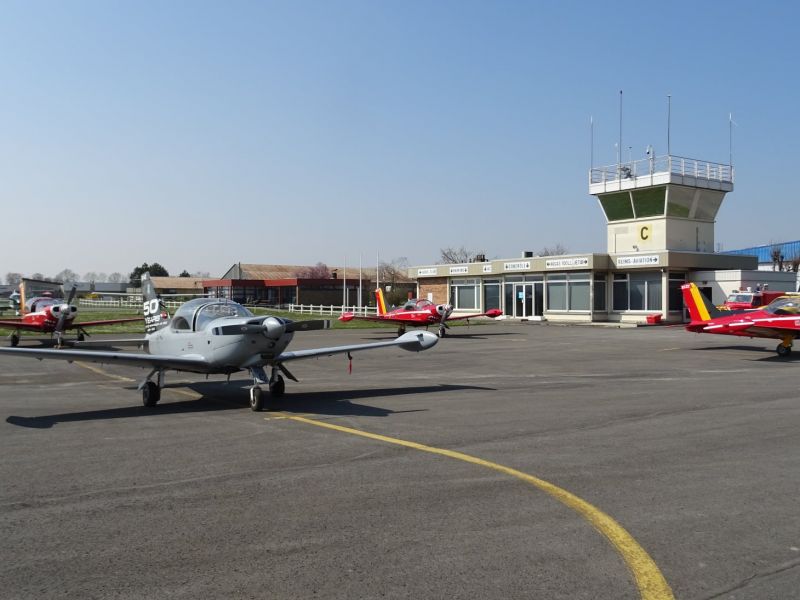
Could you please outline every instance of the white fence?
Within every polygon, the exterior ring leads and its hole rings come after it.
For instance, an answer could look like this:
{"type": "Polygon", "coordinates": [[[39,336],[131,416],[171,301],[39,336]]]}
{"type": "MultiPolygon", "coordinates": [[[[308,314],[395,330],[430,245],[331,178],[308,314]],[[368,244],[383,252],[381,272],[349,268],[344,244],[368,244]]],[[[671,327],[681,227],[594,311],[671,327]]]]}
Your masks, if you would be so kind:
{"type": "MultiPolygon", "coordinates": [[[[141,299],[136,299],[132,300],[127,298],[109,299],[96,299],[82,298],[78,300],[78,306],[87,308],[102,309],[131,309],[141,312],[143,303],[141,299]]],[[[174,301],[168,300],[163,302],[170,310],[178,307],[184,302],[178,301],[174,301]]]]}
{"type": "Polygon", "coordinates": [[[289,312],[296,312],[302,314],[311,314],[330,315],[341,314],[347,312],[351,312],[357,315],[364,316],[374,316],[377,312],[377,308],[364,306],[360,307],[356,306],[326,305],[319,305],[289,304],[288,307],[289,312]]]}

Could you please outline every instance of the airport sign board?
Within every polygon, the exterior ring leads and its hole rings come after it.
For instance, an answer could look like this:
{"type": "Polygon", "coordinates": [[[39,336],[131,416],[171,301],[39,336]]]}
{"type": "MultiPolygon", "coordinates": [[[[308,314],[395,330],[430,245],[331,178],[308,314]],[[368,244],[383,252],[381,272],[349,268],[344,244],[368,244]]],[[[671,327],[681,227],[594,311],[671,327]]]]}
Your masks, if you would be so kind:
{"type": "Polygon", "coordinates": [[[624,266],[639,266],[660,265],[660,257],[657,255],[643,255],[641,256],[629,256],[617,257],[616,262],[617,267],[624,266]]]}
{"type": "Polygon", "coordinates": [[[545,265],[547,269],[560,269],[564,268],[589,267],[589,257],[570,257],[568,258],[563,258],[547,259],[545,265]]]}
{"type": "Polygon", "coordinates": [[[525,271],[530,270],[531,266],[530,261],[516,261],[512,262],[505,262],[503,266],[504,271],[525,271]]]}
{"type": "Polygon", "coordinates": [[[417,271],[417,275],[420,276],[435,276],[438,274],[438,270],[435,266],[431,268],[419,268],[417,271]]]}

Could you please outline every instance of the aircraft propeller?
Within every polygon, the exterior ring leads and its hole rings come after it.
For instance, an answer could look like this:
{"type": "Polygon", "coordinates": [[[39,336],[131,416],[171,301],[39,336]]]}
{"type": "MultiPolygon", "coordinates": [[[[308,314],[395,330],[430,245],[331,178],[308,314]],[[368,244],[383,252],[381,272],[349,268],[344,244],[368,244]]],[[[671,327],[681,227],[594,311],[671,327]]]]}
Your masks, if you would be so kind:
{"type": "Polygon", "coordinates": [[[292,321],[276,317],[267,317],[265,318],[253,319],[247,323],[235,325],[227,325],[217,328],[217,333],[221,335],[229,335],[256,334],[261,333],[268,338],[277,340],[286,333],[292,333],[296,331],[321,330],[330,328],[330,320],[316,320],[292,321]]]}
{"type": "Polygon", "coordinates": [[[54,332],[57,338],[57,342],[60,347],[61,343],[61,339],[67,319],[77,311],[71,304],[75,296],[77,289],[77,285],[74,284],[66,300],[66,303],[54,308],[59,314],[58,320],[55,327],[54,332]]]}

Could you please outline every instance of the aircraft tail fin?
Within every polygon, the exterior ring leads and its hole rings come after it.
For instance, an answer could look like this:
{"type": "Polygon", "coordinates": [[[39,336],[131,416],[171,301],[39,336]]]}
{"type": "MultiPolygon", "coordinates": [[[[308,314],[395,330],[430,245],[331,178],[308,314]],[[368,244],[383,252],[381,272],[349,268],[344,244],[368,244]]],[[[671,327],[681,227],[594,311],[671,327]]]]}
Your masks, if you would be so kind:
{"type": "Polygon", "coordinates": [[[711,302],[697,287],[694,283],[689,283],[682,286],[682,291],[685,305],[689,311],[692,322],[706,322],[714,318],[722,316],[725,314],[714,306],[711,302]]]}
{"type": "Polygon", "coordinates": [[[375,292],[377,307],[377,314],[380,316],[387,314],[386,305],[382,289],[378,288],[375,292]]]}
{"type": "Polygon", "coordinates": [[[145,322],[145,330],[146,334],[150,334],[159,330],[168,325],[170,316],[162,300],[158,297],[153,283],[148,272],[142,274],[141,282],[143,305],[143,314],[145,322]]]}
{"type": "Polygon", "coordinates": [[[24,281],[20,281],[19,286],[19,291],[20,295],[19,302],[19,313],[24,316],[27,312],[26,307],[25,286],[24,281]]]}

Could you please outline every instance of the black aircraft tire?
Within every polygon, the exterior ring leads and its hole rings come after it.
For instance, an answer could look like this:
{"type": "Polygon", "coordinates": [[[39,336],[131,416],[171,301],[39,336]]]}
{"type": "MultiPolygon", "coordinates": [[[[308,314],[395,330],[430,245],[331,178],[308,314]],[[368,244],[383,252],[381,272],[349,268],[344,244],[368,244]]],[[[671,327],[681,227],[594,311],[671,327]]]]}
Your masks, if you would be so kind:
{"type": "Polygon", "coordinates": [[[440,338],[444,338],[446,335],[446,330],[444,327],[440,327],[438,331],[438,337],[440,338]]]}
{"type": "Polygon", "coordinates": [[[791,346],[784,346],[783,344],[779,344],[776,348],[776,351],[779,356],[783,357],[787,357],[791,354],[792,350],[791,346]]]}
{"type": "Polygon", "coordinates": [[[250,391],[250,406],[252,411],[257,412],[262,411],[264,406],[264,396],[262,391],[260,387],[254,386],[250,391]]]}
{"type": "Polygon", "coordinates": [[[160,389],[157,384],[148,380],[142,390],[143,398],[143,405],[146,407],[153,407],[160,401],[160,389]]]}
{"type": "Polygon", "coordinates": [[[77,341],[81,342],[85,340],[85,336],[83,333],[79,333],[77,336],[77,341]]]}
{"type": "Polygon", "coordinates": [[[284,395],[285,391],[285,382],[282,376],[278,375],[275,381],[269,385],[270,395],[277,398],[284,395]]]}
{"type": "Polygon", "coordinates": [[[10,347],[14,347],[18,346],[20,339],[20,337],[16,334],[12,334],[10,337],[10,347]]]}

